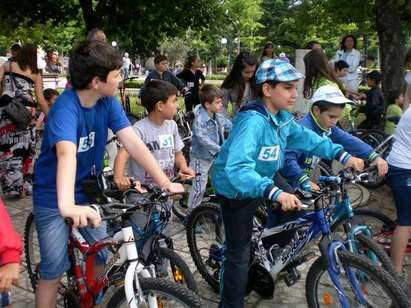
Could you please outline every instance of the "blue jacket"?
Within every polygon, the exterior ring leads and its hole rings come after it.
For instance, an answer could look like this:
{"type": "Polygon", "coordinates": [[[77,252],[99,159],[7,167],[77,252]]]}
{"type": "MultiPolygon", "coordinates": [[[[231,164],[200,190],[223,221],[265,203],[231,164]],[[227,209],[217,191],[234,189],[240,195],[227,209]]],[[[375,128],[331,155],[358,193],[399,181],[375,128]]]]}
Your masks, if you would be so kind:
{"type": "MultiPolygon", "coordinates": [[[[359,139],[346,132],[337,126],[333,127],[328,130],[323,129],[316,121],[311,112],[298,121],[301,125],[313,131],[318,135],[330,138],[333,143],[341,145],[344,149],[346,151],[352,155],[365,159],[373,160],[378,156],[370,146],[359,139]]],[[[288,179],[293,186],[295,187],[309,180],[313,168],[318,162],[319,158],[309,154],[307,154],[297,150],[286,150],[284,167],[281,171],[281,174],[288,179]]]]}
{"type": "Polygon", "coordinates": [[[295,122],[291,114],[286,111],[279,111],[275,116],[269,112],[261,101],[257,101],[242,108],[234,120],[233,127],[228,139],[222,146],[219,154],[212,167],[212,183],[217,193],[231,199],[259,198],[264,197],[275,200],[282,191],[273,184],[273,177],[282,166],[286,147],[305,151],[329,159],[337,159],[343,163],[351,156],[343,150],[342,146],[333,144],[330,139],[321,137],[295,122]]]}
{"type": "Polygon", "coordinates": [[[230,121],[221,113],[216,113],[214,118],[211,119],[206,109],[201,105],[197,105],[194,110],[195,117],[193,125],[193,133],[192,140],[191,157],[206,160],[213,160],[217,155],[220,150],[220,147],[224,140],[224,132],[230,130],[232,125],[230,121]]]}
{"type": "Polygon", "coordinates": [[[140,88],[139,97],[141,98],[143,94],[148,82],[152,80],[162,80],[167,81],[171,83],[180,91],[184,88],[184,83],[169,71],[164,71],[161,77],[160,73],[156,70],[152,70],[147,76],[141,89],[140,88]]]}

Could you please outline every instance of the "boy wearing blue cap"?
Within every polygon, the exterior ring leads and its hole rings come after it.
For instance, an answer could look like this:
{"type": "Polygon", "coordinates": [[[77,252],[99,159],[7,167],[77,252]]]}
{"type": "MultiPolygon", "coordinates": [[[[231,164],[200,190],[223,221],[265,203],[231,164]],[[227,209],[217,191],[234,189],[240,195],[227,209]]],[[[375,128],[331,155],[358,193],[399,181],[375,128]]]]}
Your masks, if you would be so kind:
{"type": "Polygon", "coordinates": [[[243,307],[248,275],[252,226],[252,218],[257,206],[264,199],[279,202],[284,210],[300,209],[301,202],[294,195],[284,192],[274,184],[272,179],[278,170],[282,167],[285,148],[296,149],[328,159],[337,159],[347,167],[352,167],[357,170],[362,170],[364,165],[363,161],[350,155],[343,150],[342,146],[333,144],[330,139],[321,137],[295,122],[291,114],[287,110],[293,107],[297,96],[297,81],[303,77],[293,66],[286,62],[278,59],[271,59],[263,62],[256,72],[256,79],[258,99],[241,109],[234,121],[232,130],[228,139],[222,146],[219,154],[212,167],[212,183],[221,202],[221,208],[225,231],[226,247],[224,253],[224,260],[220,283],[221,300],[219,307],[229,308],[234,307],[243,307]]]}

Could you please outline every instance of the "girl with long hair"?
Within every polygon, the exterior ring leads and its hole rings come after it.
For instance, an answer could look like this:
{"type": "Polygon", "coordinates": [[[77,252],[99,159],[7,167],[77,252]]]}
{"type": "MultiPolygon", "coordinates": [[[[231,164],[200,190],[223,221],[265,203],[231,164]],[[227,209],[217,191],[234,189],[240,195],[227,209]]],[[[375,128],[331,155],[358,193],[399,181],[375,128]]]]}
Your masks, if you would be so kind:
{"type": "Polygon", "coordinates": [[[233,66],[230,72],[223,82],[222,86],[223,94],[223,103],[226,114],[229,103],[232,103],[232,112],[234,116],[238,112],[240,108],[256,98],[255,73],[257,66],[257,59],[249,53],[244,51],[239,53],[236,58],[233,66]]]}

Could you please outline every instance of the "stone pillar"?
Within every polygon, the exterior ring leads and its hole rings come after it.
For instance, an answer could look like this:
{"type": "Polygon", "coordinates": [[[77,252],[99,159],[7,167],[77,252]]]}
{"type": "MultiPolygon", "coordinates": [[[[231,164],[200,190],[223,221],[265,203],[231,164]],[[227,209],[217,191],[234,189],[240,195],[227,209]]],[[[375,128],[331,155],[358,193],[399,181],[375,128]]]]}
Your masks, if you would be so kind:
{"type": "MultiPolygon", "coordinates": [[[[296,103],[294,109],[294,111],[303,113],[307,113],[309,109],[309,105],[307,100],[303,98],[303,87],[304,79],[300,79],[298,83],[298,87],[297,89],[298,95],[296,103]]],[[[303,60],[303,57],[311,50],[307,49],[297,49],[296,51],[295,64],[296,70],[303,74],[305,74],[305,68],[303,60]]]]}

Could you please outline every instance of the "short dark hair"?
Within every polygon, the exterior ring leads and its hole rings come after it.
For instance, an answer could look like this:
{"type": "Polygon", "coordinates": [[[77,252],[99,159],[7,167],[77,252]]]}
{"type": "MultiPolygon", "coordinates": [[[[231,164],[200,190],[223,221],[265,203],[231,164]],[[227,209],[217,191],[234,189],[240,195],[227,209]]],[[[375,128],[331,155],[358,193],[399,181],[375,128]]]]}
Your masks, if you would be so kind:
{"type": "Polygon", "coordinates": [[[321,45],[320,42],[319,42],[315,40],[312,40],[308,42],[306,46],[306,49],[311,49],[309,50],[313,49],[314,45],[319,44],[317,45],[321,45]]]}
{"type": "Polygon", "coordinates": [[[147,112],[151,112],[155,109],[155,105],[160,101],[165,103],[171,95],[177,95],[177,89],[174,85],[169,82],[162,80],[157,80],[153,79],[147,83],[146,87],[142,95],[141,100],[142,105],[146,108],[147,112]]]}
{"type": "Polygon", "coordinates": [[[10,49],[12,52],[18,52],[21,48],[21,46],[17,43],[16,43],[12,45],[10,49]]]}
{"type": "Polygon", "coordinates": [[[387,105],[394,104],[396,100],[400,97],[401,94],[404,94],[405,88],[405,84],[404,86],[397,89],[387,91],[387,105]]]}
{"type": "Polygon", "coordinates": [[[203,86],[199,92],[199,96],[200,102],[203,107],[205,107],[205,103],[212,103],[216,98],[220,98],[224,95],[223,94],[222,90],[215,86],[213,85],[207,84],[203,86]]]}
{"type": "Polygon", "coordinates": [[[365,78],[370,79],[376,82],[376,84],[379,84],[381,81],[382,76],[381,73],[375,70],[373,71],[372,71],[365,76],[367,77],[365,78]]]}
{"type": "Polygon", "coordinates": [[[275,88],[280,82],[281,81],[271,80],[273,81],[269,80],[271,81],[265,81],[264,83],[260,84],[259,83],[256,87],[257,96],[260,98],[263,98],[263,89],[262,91],[263,86],[266,82],[268,84],[273,88],[275,88]]]}
{"type": "Polygon", "coordinates": [[[349,66],[347,62],[343,60],[340,60],[336,62],[335,61],[334,66],[335,70],[341,70],[345,68],[349,68],[349,66]]]}
{"type": "Polygon", "coordinates": [[[48,101],[50,101],[51,98],[55,96],[59,96],[59,92],[57,90],[50,88],[48,88],[43,91],[44,98],[48,101]]]}
{"type": "Polygon", "coordinates": [[[99,40],[100,41],[106,42],[101,35],[102,34],[103,34],[105,38],[106,36],[103,30],[99,28],[94,28],[90,30],[87,35],[87,41],[99,40]]]}
{"type": "Polygon", "coordinates": [[[311,111],[316,105],[319,108],[321,113],[330,109],[333,107],[340,107],[342,110],[345,106],[345,104],[335,104],[325,101],[318,101],[314,103],[313,103],[311,107],[311,111]]]}
{"type": "Polygon", "coordinates": [[[167,56],[160,54],[161,55],[157,55],[154,59],[154,64],[158,64],[163,61],[168,60],[167,56]]]}
{"type": "Polygon", "coordinates": [[[107,76],[111,71],[122,68],[122,59],[119,53],[112,47],[108,44],[104,42],[96,40],[91,41],[86,41],[81,43],[76,47],[75,47],[71,53],[69,63],[69,68],[70,80],[74,89],[82,90],[87,88],[94,77],[98,77],[101,81],[106,82],[107,76]]]}

